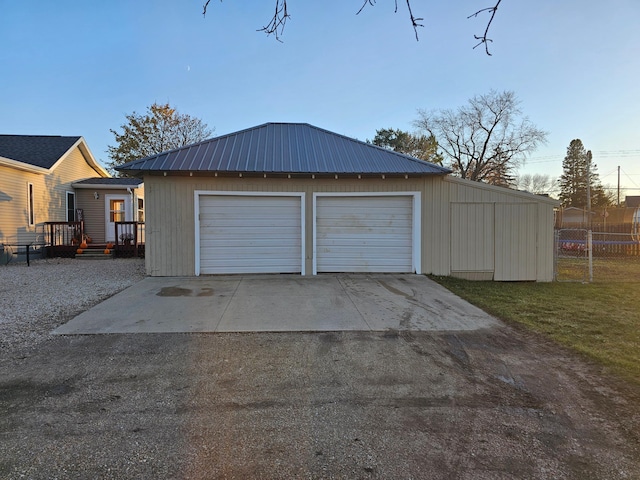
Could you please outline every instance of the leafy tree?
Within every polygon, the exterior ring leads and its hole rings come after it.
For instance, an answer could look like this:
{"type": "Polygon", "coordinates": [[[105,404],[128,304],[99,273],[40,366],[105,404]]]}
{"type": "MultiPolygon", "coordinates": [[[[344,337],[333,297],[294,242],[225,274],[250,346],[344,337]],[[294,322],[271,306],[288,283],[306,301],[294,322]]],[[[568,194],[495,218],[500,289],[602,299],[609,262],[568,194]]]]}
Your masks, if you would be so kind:
{"type": "Polygon", "coordinates": [[[586,151],[581,139],[573,139],[567,149],[567,153],[563,161],[563,173],[560,179],[560,191],[559,198],[563,207],[572,207],[588,208],[587,185],[590,185],[591,207],[604,207],[612,204],[612,197],[606,193],[600,182],[597,170],[597,166],[593,163],[591,151],[586,151]]]}
{"type": "Polygon", "coordinates": [[[462,178],[503,186],[511,186],[515,184],[515,169],[524,162],[526,155],[532,152],[541,144],[546,142],[547,133],[533,125],[527,117],[523,117],[515,94],[510,91],[499,93],[493,90],[489,93],[471,98],[466,105],[453,109],[434,111],[418,110],[419,118],[414,122],[417,127],[438,139],[438,145],[448,160],[453,171],[462,178]]]}
{"type": "Polygon", "coordinates": [[[213,131],[201,120],[178,112],[168,104],[159,104],[155,103],[148,107],[146,115],[141,115],[134,112],[126,116],[127,122],[121,126],[122,132],[111,129],[111,133],[115,136],[116,145],[108,147],[108,154],[111,161],[108,165],[113,173],[116,167],[125,163],[204,140],[212,135],[213,131]]]}
{"type": "Polygon", "coordinates": [[[442,164],[442,156],[437,151],[438,145],[435,137],[418,134],[414,134],[398,129],[388,128],[390,129],[378,129],[372,143],[377,146],[385,148],[433,163],[442,164]]]}

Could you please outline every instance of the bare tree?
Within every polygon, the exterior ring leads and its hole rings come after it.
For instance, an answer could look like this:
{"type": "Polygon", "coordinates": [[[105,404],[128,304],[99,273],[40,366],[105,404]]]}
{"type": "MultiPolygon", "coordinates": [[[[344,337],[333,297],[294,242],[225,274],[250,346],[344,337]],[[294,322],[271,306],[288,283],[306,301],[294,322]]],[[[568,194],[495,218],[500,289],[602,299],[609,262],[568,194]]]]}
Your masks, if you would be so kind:
{"type": "MultiPolygon", "coordinates": [[[[269,22],[263,27],[257,30],[265,33],[269,35],[273,34],[278,41],[281,41],[281,37],[283,33],[286,23],[290,18],[287,7],[287,0],[271,0],[275,2],[274,13],[269,22]]],[[[474,38],[480,41],[473,47],[474,49],[484,43],[487,56],[491,54],[488,48],[488,44],[493,41],[488,38],[488,33],[497,11],[498,7],[502,0],[494,0],[496,2],[494,6],[483,8],[468,16],[468,19],[477,17],[483,13],[489,13],[490,17],[488,21],[483,35],[474,35],[474,38]]],[[[405,0],[408,14],[417,41],[419,40],[418,31],[418,27],[423,27],[425,26],[421,23],[425,18],[415,16],[412,9],[411,0],[405,0]]],[[[363,0],[363,4],[356,13],[356,15],[360,14],[367,5],[372,6],[376,5],[376,0],[363,0]]],[[[205,17],[211,0],[206,0],[203,6],[203,15],[205,17]]],[[[395,14],[398,10],[398,0],[394,0],[395,6],[395,14]]]]}
{"type": "Polygon", "coordinates": [[[439,147],[450,162],[450,166],[455,173],[463,178],[509,187],[515,183],[514,171],[538,145],[545,142],[547,133],[533,125],[527,117],[523,117],[515,94],[509,90],[501,93],[492,91],[485,95],[476,96],[469,100],[467,105],[452,109],[432,111],[418,110],[419,118],[414,123],[416,127],[437,138],[439,147]]]}
{"type": "Polygon", "coordinates": [[[558,180],[546,174],[523,174],[518,176],[516,185],[519,190],[523,190],[534,194],[543,195],[551,195],[558,191],[558,180]]]}

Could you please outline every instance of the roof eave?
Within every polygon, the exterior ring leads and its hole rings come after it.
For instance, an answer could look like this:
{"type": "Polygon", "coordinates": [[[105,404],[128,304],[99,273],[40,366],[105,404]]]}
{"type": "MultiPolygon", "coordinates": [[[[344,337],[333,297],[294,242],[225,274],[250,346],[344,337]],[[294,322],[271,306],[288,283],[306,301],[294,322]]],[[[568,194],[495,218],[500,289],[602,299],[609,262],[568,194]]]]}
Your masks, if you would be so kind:
{"type": "Polygon", "coordinates": [[[142,183],[134,185],[135,184],[112,184],[98,183],[92,184],[84,183],[80,184],[74,183],[70,185],[75,189],[128,189],[126,188],[136,189],[141,187],[145,184],[142,183]]]}
{"type": "Polygon", "coordinates": [[[30,164],[15,160],[3,157],[0,157],[0,165],[1,165],[32,173],[39,174],[47,174],[51,172],[51,169],[35,166],[30,164]]]}
{"type": "Polygon", "coordinates": [[[117,168],[118,171],[123,172],[138,178],[143,175],[183,175],[212,176],[216,175],[233,176],[239,175],[246,176],[286,176],[305,177],[316,176],[331,177],[336,175],[344,177],[361,177],[370,178],[383,176],[396,177],[448,176],[451,172],[445,168],[441,171],[429,172],[391,171],[369,172],[307,172],[285,171],[262,171],[230,170],[187,170],[165,169],[133,170],[117,168]]]}

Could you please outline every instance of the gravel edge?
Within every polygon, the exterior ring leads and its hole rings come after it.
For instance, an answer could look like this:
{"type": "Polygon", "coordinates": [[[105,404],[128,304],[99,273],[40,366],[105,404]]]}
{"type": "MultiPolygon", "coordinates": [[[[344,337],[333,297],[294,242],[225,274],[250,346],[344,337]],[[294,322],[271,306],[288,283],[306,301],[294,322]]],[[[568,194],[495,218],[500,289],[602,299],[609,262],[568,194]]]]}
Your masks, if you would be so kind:
{"type": "Polygon", "coordinates": [[[29,267],[25,262],[14,262],[0,267],[0,350],[5,353],[22,349],[30,349],[51,338],[50,332],[84,311],[145,278],[145,264],[143,259],[78,260],[69,258],[34,259],[29,267]]]}

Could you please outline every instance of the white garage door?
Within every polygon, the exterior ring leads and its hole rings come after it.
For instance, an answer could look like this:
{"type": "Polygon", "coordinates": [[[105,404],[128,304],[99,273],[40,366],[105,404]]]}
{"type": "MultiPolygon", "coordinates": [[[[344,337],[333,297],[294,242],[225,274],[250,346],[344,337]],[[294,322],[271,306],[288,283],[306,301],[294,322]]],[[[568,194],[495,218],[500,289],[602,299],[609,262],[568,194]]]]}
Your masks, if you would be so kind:
{"type": "Polygon", "coordinates": [[[202,195],[200,199],[200,273],[205,274],[240,273],[299,273],[303,270],[301,264],[302,252],[301,198],[297,196],[279,197],[275,196],[202,195]]]}
{"type": "Polygon", "coordinates": [[[412,214],[413,196],[317,196],[316,201],[316,272],[413,272],[412,233],[413,218],[412,214]]]}

